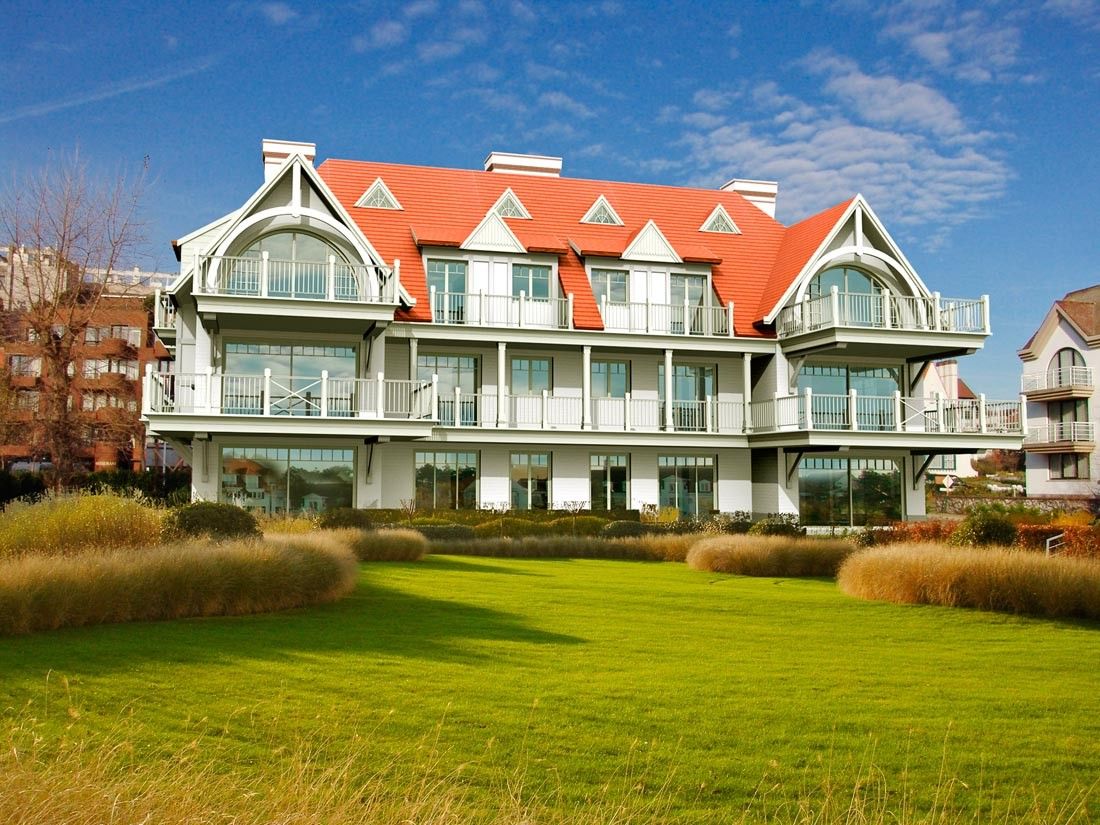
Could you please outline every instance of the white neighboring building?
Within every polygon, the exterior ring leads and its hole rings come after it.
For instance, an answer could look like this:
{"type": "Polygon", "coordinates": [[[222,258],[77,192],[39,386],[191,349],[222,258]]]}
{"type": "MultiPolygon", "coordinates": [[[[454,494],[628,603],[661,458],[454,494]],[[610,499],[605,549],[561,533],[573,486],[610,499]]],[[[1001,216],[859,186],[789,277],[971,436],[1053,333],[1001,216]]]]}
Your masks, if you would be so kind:
{"type": "Polygon", "coordinates": [[[158,305],[155,330],[177,355],[174,375],[147,374],[144,415],[152,431],[176,444],[193,468],[193,494],[274,513],[342,506],[448,508],[676,508],[683,516],[736,511],[800,513],[809,524],[855,524],[924,516],[924,475],[936,457],[1020,446],[1021,402],[933,395],[924,379],[927,363],[976,351],[990,333],[989,298],[947,299],[924,284],[861,195],[788,227],[774,220],[776,183],[736,180],[713,190],[564,178],[560,158],[492,152],[480,171],[336,160],[314,167],[314,144],[264,141],[264,184],[241,204],[175,242],[182,272],[158,305]]]}
{"type": "Polygon", "coordinates": [[[1018,353],[1024,364],[1021,389],[1027,399],[1026,483],[1028,496],[1097,496],[1100,469],[1093,457],[1098,412],[1091,402],[1097,368],[1100,364],[1100,284],[1067,293],[1054,303],[1036,332],[1018,353]]]}

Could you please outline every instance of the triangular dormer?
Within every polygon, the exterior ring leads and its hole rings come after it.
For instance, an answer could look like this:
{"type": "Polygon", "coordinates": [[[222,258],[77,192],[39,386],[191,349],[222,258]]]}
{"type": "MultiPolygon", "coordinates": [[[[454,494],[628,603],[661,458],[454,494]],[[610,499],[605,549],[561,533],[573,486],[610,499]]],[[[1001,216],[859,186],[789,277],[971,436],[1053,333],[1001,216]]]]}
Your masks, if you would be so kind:
{"type": "Polygon", "coordinates": [[[723,205],[719,203],[702,224],[699,231],[704,232],[727,234],[741,234],[740,230],[725,209],[723,205]]]}
{"type": "Polygon", "coordinates": [[[625,260],[637,260],[676,263],[683,263],[682,259],[672,246],[653,220],[651,219],[641,229],[620,257],[625,260]]]}
{"type": "Polygon", "coordinates": [[[624,223],[618,214],[611,205],[604,195],[601,194],[586,213],[580,220],[581,223],[623,226],[624,223]]]}
{"type": "Polygon", "coordinates": [[[490,211],[498,215],[503,218],[510,218],[531,220],[531,216],[518,197],[511,188],[507,188],[501,195],[493,206],[490,211]]]}
{"type": "Polygon", "coordinates": [[[526,249],[500,216],[491,210],[461,245],[461,249],[522,254],[526,253],[526,249]]]}
{"type": "Polygon", "coordinates": [[[402,210],[403,208],[381,178],[379,176],[373,183],[355,203],[355,207],[366,208],[373,208],[393,210],[402,210]]]}

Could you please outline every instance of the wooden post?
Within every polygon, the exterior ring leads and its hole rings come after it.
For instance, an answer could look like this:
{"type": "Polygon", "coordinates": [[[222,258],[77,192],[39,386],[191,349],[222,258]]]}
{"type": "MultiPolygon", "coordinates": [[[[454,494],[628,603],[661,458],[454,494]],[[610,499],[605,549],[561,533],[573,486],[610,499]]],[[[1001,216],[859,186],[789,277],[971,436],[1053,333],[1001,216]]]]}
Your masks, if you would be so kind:
{"type": "Polygon", "coordinates": [[[270,368],[264,368],[263,391],[263,415],[268,417],[271,413],[271,378],[272,374],[270,368]]]}
{"type": "Polygon", "coordinates": [[[979,431],[983,434],[987,432],[987,421],[986,396],[984,393],[980,393],[978,397],[979,405],[979,431]]]}
{"type": "Polygon", "coordinates": [[[894,395],[894,406],[895,430],[899,432],[903,430],[903,426],[902,409],[903,409],[901,392],[899,390],[895,390],[894,395]]]}
{"type": "Polygon", "coordinates": [[[592,428],[592,422],[591,407],[592,403],[591,382],[591,346],[586,345],[582,347],[582,413],[581,428],[586,430],[592,428]]]}
{"type": "Polygon", "coordinates": [[[329,374],[327,370],[321,370],[321,394],[320,413],[321,417],[327,417],[329,412],[329,388],[328,384],[329,380],[329,374]]]}
{"type": "Polygon", "coordinates": [[[849,391],[849,409],[850,429],[856,432],[859,428],[858,417],[858,409],[857,392],[854,388],[849,391]]]}
{"type": "Polygon", "coordinates": [[[574,294],[571,292],[567,294],[567,301],[566,310],[567,314],[566,323],[566,328],[571,330],[574,329],[574,294]]]}
{"type": "Polygon", "coordinates": [[[377,390],[376,401],[376,414],[378,418],[385,418],[385,396],[384,373],[380,371],[376,373],[377,390]]]}
{"type": "Polygon", "coordinates": [[[729,300],[727,307],[727,314],[728,336],[732,338],[735,337],[734,317],[734,302],[729,300]]]}
{"type": "MultiPolygon", "coordinates": [[[[807,387],[804,391],[804,414],[805,430],[814,430],[813,407],[813,395],[811,387],[807,387]]],[[[776,401],[776,408],[778,413],[778,395],[776,401]]]]}
{"type": "Polygon", "coordinates": [[[454,393],[454,410],[453,415],[454,417],[453,426],[457,428],[462,427],[461,418],[461,388],[456,385],[454,393]]]}
{"type": "Polygon", "coordinates": [[[269,292],[269,252],[264,249],[261,253],[260,279],[259,292],[261,297],[267,297],[269,292]]]}
{"type": "Polygon", "coordinates": [[[839,291],[837,285],[830,286],[830,304],[832,316],[832,326],[841,326],[840,315],[840,308],[839,291]]]}
{"type": "Polygon", "coordinates": [[[629,431],[631,428],[631,406],[632,400],[630,391],[626,391],[624,399],[624,430],[629,431]]]}
{"type": "Polygon", "coordinates": [[[326,294],[327,300],[331,301],[335,300],[335,280],[336,272],[335,268],[336,260],[335,256],[330,254],[328,258],[326,278],[326,294]]]}
{"type": "Polygon", "coordinates": [[[544,389],[542,391],[541,422],[541,427],[544,432],[548,429],[548,397],[549,395],[548,390],[544,389]]]}
{"type": "Polygon", "coordinates": [[[440,419],[439,413],[438,384],[438,375],[433,373],[431,381],[431,416],[437,423],[440,419]]]}

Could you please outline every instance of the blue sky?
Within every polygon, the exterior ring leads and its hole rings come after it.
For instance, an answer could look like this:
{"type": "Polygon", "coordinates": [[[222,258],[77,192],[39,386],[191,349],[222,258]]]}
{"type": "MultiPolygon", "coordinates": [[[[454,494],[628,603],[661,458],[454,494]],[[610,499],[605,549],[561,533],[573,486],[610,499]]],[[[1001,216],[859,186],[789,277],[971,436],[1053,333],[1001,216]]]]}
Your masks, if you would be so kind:
{"type": "Polygon", "coordinates": [[[1100,278],[1100,0],[964,3],[936,0],[763,3],[500,2],[308,3],[282,1],[219,3],[0,3],[6,28],[0,59],[0,172],[6,180],[47,163],[51,151],[79,149],[96,174],[136,169],[148,155],[153,182],[146,201],[151,249],[144,266],[175,267],[167,242],[239,205],[261,181],[260,139],[269,137],[314,141],[321,156],[478,168],[490,149],[562,155],[567,175],[715,187],[733,176],[779,180],[779,217],[788,223],[863,191],[930,287],[954,298],[992,294],[994,335],[983,353],[962,362],[963,377],[993,398],[1018,392],[1018,349],[1055,298],[1100,278]]]}

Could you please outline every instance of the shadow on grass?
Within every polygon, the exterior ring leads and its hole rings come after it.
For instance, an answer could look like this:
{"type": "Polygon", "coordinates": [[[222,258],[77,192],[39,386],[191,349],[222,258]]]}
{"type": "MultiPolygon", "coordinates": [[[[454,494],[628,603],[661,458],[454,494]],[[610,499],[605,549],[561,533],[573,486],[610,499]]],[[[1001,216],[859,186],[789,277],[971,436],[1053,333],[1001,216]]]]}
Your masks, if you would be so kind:
{"type": "Polygon", "coordinates": [[[0,638],[0,672],[13,679],[54,669],[71,674],[95,675],[125,669],[147,662],[184,663],[258,661],[287,662],[330,654],[359,655],[372,659],[390,657],[477,664],[517,655],[513,645],[574,645],[586,642],[579,637],[546,631],[530,624],[520,615],[448,599],[419,596],[378,584],[363,574],[355,591],[340,602],[277,613],[120,624],[58,630],[24,637],[0,638]],[[508,648],[494,648],[495,643],[506,643],[508,648]]]}
{"type": "Polygon", "coordinates": [[[432,554],[425,557],[423,561],[417,563],[419,567],[451,572],[472,573],[485,573],[534,577],[544,577],[548,574],[538,573],[508,567],[486,561],[482,561],[493,557],[476,557],[479,561],[465,561],[462,557],[432,554]]]}

